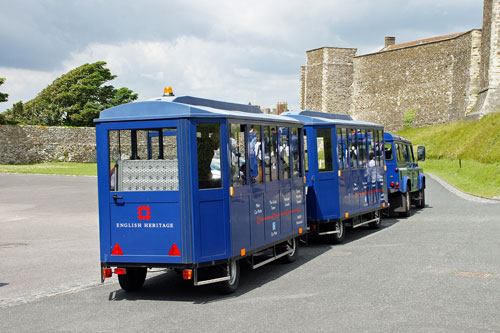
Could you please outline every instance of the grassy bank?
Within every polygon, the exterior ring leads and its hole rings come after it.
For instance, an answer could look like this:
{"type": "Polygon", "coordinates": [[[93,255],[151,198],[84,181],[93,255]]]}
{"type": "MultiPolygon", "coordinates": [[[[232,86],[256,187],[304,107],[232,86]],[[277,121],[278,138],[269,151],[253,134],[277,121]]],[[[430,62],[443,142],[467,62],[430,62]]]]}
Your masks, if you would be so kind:
{"type": "Polygon", "coordinates": [[[96,163],[83,163],[61,162],[53,162],[51,163],[45,163],[26,165],[0,165],[0,173],[21,173],[44,174],[76,175],[82,175],[97,176],[97,170],[96,163]]]}
{"type": "Polygon", "coordinates": [[[451,160],[460,159],[476,161],[483,163],[500,163],[500,112],[483,117],[479,122],[471,122],[463,121],[455,123],[422,128],[414,128],[398,132],[398,134],[410,139],[414,145],[425,145],[428,159],[446,159],[451,160]]]}
{"type": "Polygon", "coordinates": [[[500,196],[500,163],[484,163],[468,160],[462,160],[461,169],[458,160],[445,160],[429,159],[418,164],[423,167],[425,172],[430,172],[440,177],[463,191],[468,193],[490,198],[500,196]]]}
{"type": "Polygon", "coordinates": [[[470,122],[464,121],[450,124],[438,125],[430,127],[407,129],[397,133],[411,140],[414,145],[426,145],[427,160],[422,165],[425,171],[432,172],[458,188],[466,192],[487,197],[500,196],[500,112],[483,117],[479,122],[470,122]],[[459,167],[459,159],[462,159],[462,168],[459,167]]]}

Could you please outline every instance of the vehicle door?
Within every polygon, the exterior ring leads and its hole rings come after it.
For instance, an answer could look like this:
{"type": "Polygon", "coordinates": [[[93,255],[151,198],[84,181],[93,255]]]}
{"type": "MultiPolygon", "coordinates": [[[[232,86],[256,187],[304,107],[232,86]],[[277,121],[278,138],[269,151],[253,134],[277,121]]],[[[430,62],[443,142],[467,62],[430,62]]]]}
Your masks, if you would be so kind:
{"type": "Polygon", "coordinates": [[[226,258],[230,256],[230,236],[228,195],[229,187],[227,183],[227,152],[226,148],[227,138],[226,123],[223,121],[207,120],[192,121],[191,130],[191,151],[195,153],[191,155],[194,198],[193,202],[194,212],[195,244],[199,244],[196,250],[197,261],[201,262],[226,258]]]}
{"type": "Polygon", "coordinates": [[[318,204],[316,208],[320,210],[319,214],[323,219],[332,218],[338,215],[338,188],[336,182],[338,176],[336,170],[334,169],[333,156],[334,143],[333,136],[336,135],[335,129],[331,127],[318,127],[316,130],[317,156],[318,170],[317,179],[314,183],[318,204]]]}
{"type": "Polygon", "coordinates": [[[108,230],[101,225],[101,238],[109,238],[102,244],[110,244],[111,249],[103,248],[101,253],[110,253],[110,258],[105,258],[105,261],[118,262],[163,262],[176,263],[191,261],[190,238],[185,228],[187,223],[181,217],[181,181],[186,178],[183,162],[179,157],[183,141],[178,129],[178,121],[150,121],[99,125],[106,127],[106,131],[98,130],[98,142],[106,142],[107,152],[99,151],[100,188],[109,189],[108,195],[110,224],[108,230]]]}

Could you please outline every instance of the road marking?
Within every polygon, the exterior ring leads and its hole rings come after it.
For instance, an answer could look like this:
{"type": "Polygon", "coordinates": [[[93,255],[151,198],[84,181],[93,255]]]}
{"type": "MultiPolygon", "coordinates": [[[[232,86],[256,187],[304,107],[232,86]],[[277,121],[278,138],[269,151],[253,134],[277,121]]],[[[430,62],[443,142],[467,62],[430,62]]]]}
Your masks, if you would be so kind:
{"type": "MultiPolygon", "coordinates": [[[[95,281],[82,283],[68,284],[62,285],[52,288],[26,295],[25,295],[11,299],[0,299],[0,309],[14,306],[27,303],[33,302],[39,300],[43,298],[79,292],[93,288],[118,284],[117,277],[105,280],[105,281],[102,285],[100,281],[95,281]]],[[[149,270],[147,278],[154,277],[165,272],[165,269],[160,269],[156,270],[149,270]]]]}
{"type": "Polygon", "coordinates": [[[457,271],[453,273],[456,274],[454,275],[460,276],[476,278],[489,278],[494,276],[495,275],[491,273],[477,272],[459,271],[457,271]]]}

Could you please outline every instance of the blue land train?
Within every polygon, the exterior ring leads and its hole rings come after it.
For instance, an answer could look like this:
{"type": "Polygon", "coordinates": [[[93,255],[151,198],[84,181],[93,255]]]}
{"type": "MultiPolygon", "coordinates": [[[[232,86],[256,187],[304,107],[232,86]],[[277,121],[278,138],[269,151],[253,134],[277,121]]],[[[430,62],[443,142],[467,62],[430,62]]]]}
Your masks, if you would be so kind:
{"type": "Polygon", "coordinates": [[[412,203],[418,208],[425,208],[425,176],[422,168],[418,166],[418,161],[425,161],[425,147],[420,145],[417,149],[417,160],[415,158],[411,142],[403,137],[386,132],[384,135],[385,139],[385,154],[387,169],[387,182],[389,198],[389,213],[393,214],[397,213],[402,216],[409,217],[412,203]]]}
{"type": "Polygon", "coordinates": [[[368,122],[354,121],[349,115],[333,114],[311,111],[300,111],[283,113],[288,117],[294,118],[304,123],[304,140],[306,164],[307,190],[307,217],[310,230],[318,235],[329,238],[332,243],[341,243],[345,237],[345,225],[355,228],[364,225],[368,225],[372,228],[379,228],[381,221],[381,211],[387,207],[387,192],[385,182],[385,163],[383,151],[384,138],[383,133],[383,126],[368,122]]]}
{"type": "Polygon", "coordinates": [[[96,125],[101,266],[103,279],[116,273],[123,290],[135,290],[141,288],[145,280],[147,268],[164,267],[175,270],[198,285],[214,283],[224,292],[234,292],[239,282],[239,260],[245,258],[253,269],[277,259],[287,262],[295,261],[298,250],[298,236],[306,232],[305,184],[303,150],[303,126],[297,119],[263,114],[257,107],[183,96],[161,98],[157,100],[125,104],[102,111],[96,125]]]}

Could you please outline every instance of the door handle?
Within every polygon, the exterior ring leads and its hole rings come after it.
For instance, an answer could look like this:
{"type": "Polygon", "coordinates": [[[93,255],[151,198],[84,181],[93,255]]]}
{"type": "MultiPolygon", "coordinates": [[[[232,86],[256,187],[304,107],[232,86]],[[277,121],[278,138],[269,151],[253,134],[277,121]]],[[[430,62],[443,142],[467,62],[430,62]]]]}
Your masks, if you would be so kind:
{"type": "Polygon", "coordinates": [[[123,197],[119,196],[116,194],[115,195],[114,193],[113,198],[115,201],[119,199],[123,199],[123,197]]]}

